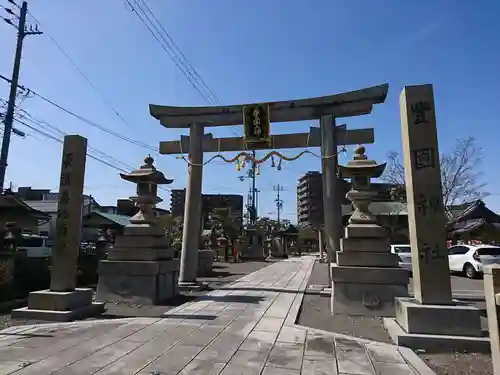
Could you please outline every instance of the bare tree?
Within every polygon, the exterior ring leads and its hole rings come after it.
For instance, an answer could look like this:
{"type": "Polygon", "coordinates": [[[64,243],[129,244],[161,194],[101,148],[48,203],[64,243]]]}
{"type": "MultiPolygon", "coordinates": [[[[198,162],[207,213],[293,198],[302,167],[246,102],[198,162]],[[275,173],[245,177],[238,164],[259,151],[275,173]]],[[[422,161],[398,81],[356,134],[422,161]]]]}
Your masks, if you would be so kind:
{"type": "MultiPolygon", "coordinates": [[[[477,146],[475,138],[471,136],[470,137],[457,140],[451,152],[440,154],[441,178],[443,198],[445,208],[456,204],[460,204],[483,198],[490,195],[484,190],[487,184],[481,181],[482,172],[481,167],[483,159],[483,155],[481,147],[477,146]]],[[[397,186],[391,193],[394,199],[406,201],[404,168],[400,155],[396,152],[392,151],[387,154],[388,161],[388,165],[382,179],[386,182],[393,184],[397,186]]]]}

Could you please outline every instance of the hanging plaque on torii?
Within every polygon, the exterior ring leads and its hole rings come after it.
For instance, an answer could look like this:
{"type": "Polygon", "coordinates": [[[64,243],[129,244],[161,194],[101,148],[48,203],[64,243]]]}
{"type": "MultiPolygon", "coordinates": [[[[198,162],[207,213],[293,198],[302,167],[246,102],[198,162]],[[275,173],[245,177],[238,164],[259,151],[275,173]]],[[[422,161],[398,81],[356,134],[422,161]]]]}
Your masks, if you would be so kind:
{"type": "Polygon", "coordinates": [[[269,146],[271,142],[270,123],[270,113],[269,104],[256,104],[250,105],[243,106],[244,139],[245,145],[249,148],[248,146],[262,146],[266,145],[269,146]]]}

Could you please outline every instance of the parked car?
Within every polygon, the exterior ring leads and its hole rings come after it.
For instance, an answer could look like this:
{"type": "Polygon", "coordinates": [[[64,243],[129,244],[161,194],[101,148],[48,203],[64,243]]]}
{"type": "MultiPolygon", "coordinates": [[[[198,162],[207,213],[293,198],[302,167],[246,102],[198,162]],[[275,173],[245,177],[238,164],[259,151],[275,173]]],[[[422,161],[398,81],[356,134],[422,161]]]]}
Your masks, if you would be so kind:
{"type": "Polygon", "coordinates": [[[50,257],[52,250],[50,246],[50,243],[47,237],[37,235],[27,234],[23,233],[17,245],[17,249],[19,253],[24,253],[25,256],[29,258],[43,258],[50,257]]]}
{"type": "Polygon", "coordinates": [[[400,260],[399,263],[399,267],[407,269],[411,274],[412,270],[411,245],[402,245],[396,244],[398,245],[391,245],[391,252],[394,254],[398,255],[400,260]]]}
{"type": "Polygon", "coordinates": [[[500,264],[500,246],[484,245],[470,245],[462,244],[460,245],[451,246],[448,250],[448,255],[450,272],[460,272],[469,278],[475,278],[479,276],[483,273],[483,266],[491,264],[500,264]]]}

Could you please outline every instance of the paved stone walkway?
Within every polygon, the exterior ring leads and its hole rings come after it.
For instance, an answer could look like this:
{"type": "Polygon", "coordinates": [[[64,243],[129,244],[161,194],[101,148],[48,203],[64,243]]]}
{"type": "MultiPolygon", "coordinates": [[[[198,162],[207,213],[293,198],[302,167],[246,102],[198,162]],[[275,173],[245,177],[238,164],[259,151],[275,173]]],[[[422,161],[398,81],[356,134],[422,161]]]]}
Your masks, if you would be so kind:
{"type": "Polygon", "coordinates": [[[280,262],[246,276],[220,290],[214,291],[196,301],[188,303],[167,312],[163,318],[136,318],[10,327],[0,332],[0,374],[32,375],[113,375],[153,374],[162,375],[282,375],[336,374],[347,375],[423,375],[434,374],[410,351],[398,347],[311,329],[294,324],[300,308],[303,294],[314,263],[314,257],[305,257],[280,262]]]}

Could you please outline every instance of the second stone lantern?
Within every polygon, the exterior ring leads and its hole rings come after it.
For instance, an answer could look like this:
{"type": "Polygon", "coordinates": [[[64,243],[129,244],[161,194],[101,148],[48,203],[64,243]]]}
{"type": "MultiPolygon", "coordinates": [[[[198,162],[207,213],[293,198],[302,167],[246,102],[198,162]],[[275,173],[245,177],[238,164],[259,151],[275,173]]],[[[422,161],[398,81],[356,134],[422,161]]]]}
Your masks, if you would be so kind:
{"type": "Polygon", "coordinates": [[[398,255],[390,253],[390,243],[386,229],[378,225],[369,207],[376,193],[371,190],[370,179],[380,177],[387,164],[378,164],[373,160],[367,159],[364,146],[358,146],[354,152],[354,158],[345,166],[339,166],[339,178],[351,178],[352,188],[345,196],[352,202],[354,210],[345,229],[345,237],[341,241],[341,250],[336,255],[336,264],[332,265],[331,273],[332,277],[332,289],[331,306],[332,314],[394,316],[394,298],[408,296],[409,271],[398,267],[398,255]]]}
{"type": "Polygon", "coordinates": [[[114,247],[108,250],[108,259],[100,262],[99,271],[99,279],[96,300],[104,302],[124,302],[144,305],[158,304],[179,294],[178,284],[179,266],[179,261],[173,258],[173,252],[163,227],[157,224],[153,208],[163,200],[157,196],[158,185],[165,184],[171,184],[174,180],[165,178],[164,174],[153,167],[154,159],[149,155],[144,161],[144,165],[130,173],[121,173],[120,178],[137,184],[137,196],[129,198],[137,204],[138,212],[130,219],[130,223],[125,227],[123,235],[116,236],[114,247]]]}

